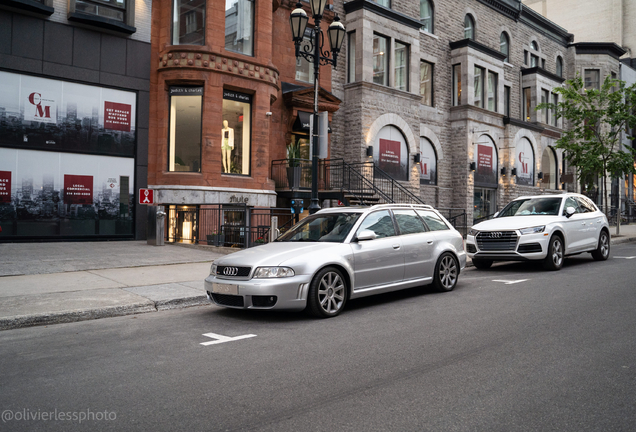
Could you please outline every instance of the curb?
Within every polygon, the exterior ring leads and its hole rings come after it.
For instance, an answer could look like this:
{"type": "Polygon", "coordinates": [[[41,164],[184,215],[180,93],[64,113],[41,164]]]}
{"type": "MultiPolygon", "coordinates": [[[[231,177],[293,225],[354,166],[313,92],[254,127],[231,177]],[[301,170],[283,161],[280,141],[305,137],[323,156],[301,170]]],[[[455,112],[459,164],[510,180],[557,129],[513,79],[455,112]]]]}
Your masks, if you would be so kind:
{"type": "Polygon", "coordinates": [[[175,299],[146,303],[91,309],[78,310],[46,314],[25,315],[0,318],[0,331],[45,325],[49,325],[107,318],[176,309],[211,304],[205,295],[194,297],[175,299]]]}

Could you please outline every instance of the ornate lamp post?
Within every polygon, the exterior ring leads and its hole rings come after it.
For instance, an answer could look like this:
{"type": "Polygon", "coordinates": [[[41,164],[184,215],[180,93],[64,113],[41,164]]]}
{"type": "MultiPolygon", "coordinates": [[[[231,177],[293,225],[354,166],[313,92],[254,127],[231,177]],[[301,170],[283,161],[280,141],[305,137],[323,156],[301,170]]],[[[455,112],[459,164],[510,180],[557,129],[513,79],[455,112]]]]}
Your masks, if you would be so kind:
{"type": "Polygon", "coordinates": [[[314,26],[311,32],[311,43],[301,48],[307,24],[309,19],[300,2],[296,4],[296,9],[291,13],[290,22],[295,49],[295,56],[304,58],[314,65],[314,92],[313,133],[312,160],[312,178],[311,201],[308,211],[311,215],[320,209],[318,194],[318,105],[319,83],[319,68],[320,64],[326,65],[331,64],[335,69],[337,64],[337,56],[342,46],[345,34],[345,29],[337,15],[328,29],[328,37],[331,51],[324,51],[324,36],[321,30],[320,25],[327,0],[310,0],[314,26]]]}

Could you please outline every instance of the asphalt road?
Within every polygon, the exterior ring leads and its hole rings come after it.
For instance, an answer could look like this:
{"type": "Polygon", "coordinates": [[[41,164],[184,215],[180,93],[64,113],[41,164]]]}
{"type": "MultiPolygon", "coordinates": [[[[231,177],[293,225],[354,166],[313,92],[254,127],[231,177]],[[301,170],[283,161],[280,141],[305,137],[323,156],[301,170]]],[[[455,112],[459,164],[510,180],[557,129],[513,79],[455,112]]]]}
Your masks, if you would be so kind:
{"type": "Polygon", "coordinates": [[[178,431],[630,431],[636,430],[636,243],[614,246],[608,262],[593,262],[588,254],[568,259],[560,272],[546,272],[534,264],[497,264],[487,271],[466,270],[454,292],[439,294],[423,288],[353,301],[340,317],[321,321],[299,314],[261,313],[227,310],[211,306],[0,332],[0,430],[23,431],[129,430],[178,431]],[[222,343],[201,345],[218,340],[204,333],[233,337],[256,335],[222,343]]]}

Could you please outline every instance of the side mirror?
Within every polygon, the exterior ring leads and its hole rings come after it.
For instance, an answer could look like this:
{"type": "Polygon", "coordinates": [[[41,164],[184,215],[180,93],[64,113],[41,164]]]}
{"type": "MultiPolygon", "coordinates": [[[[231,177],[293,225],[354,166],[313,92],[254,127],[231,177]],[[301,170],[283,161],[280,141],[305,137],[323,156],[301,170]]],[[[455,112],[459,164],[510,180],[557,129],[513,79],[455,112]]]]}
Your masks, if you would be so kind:
{"type": "Polygon", "coordinates": [[[360,233],[357,237],[357,241],[366,241],[375,239],[377,236],[374,231],[368,230],[364,230],[360,232],[360,233]]]}
{"type": "Polygon", "coordinates": [[[568,206],[565,211],[567,219],[568,218],[570,218],[576,211],[574,207],[568,206]]]}

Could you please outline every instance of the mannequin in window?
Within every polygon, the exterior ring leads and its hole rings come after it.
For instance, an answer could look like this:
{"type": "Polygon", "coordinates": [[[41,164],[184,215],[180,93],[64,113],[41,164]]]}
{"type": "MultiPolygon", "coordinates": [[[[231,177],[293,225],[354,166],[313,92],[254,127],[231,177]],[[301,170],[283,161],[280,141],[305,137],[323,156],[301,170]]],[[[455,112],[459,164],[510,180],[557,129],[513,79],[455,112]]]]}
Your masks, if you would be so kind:
{"type": "Polygon", "coordinates": [[[229,173],[231,169],[231,153],[234,147],[234,130],[228,126],[228,120],[223,120],[222,139],[222,156],[224,172],[229,173]]]}

